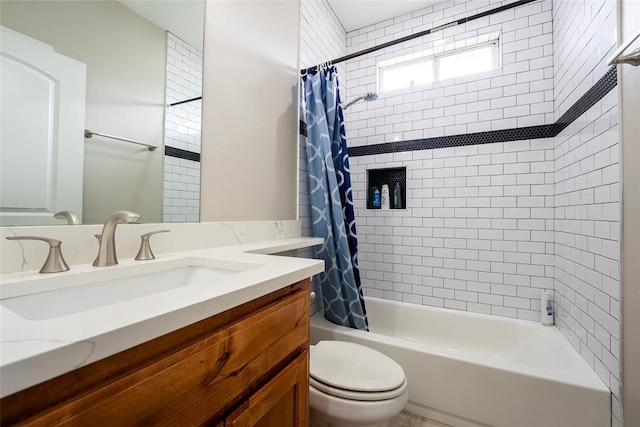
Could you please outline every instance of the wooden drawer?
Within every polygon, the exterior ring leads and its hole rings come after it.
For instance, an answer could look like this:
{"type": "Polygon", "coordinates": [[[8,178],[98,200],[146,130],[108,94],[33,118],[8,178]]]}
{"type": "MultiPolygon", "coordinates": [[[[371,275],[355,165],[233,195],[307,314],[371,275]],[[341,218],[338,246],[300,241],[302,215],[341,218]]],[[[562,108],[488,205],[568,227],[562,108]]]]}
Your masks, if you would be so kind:
{"type": "Polygon", "coordinates": [[[302,290],[274,302],[219,329],[194,343],[179,349],[129,374],[116,378],[64,402],[26,421],[23,425],[116,425],[120,426],[147,425],[199,425],[222,419],[225,414],[238,405],[308,347],[309,316],[308,311],[308,288],[304,285],[302,290]]]}
{"type": "Polygon", "coordinates": [[[246,401],[232,414],[225,421],[225,427],[307,427],[309,414],[308,399],[309,388],[308,383],[308,371],[309,355],[306,350],[246,401]]]}

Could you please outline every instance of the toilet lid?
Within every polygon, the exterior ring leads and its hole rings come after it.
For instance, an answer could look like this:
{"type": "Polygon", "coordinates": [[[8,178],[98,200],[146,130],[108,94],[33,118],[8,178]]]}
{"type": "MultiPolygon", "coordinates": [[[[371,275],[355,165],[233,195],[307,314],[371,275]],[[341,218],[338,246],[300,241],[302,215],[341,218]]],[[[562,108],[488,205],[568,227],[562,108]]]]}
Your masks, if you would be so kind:
{"type": "Polygon", "coordinates": [[[406,380],[399,388],[393,390],[380,392],[362,392],[347,390],[327,385],[316,380],[310,376],[309,381],[310,388],[314,388],[320,392],[343,399],[361,401],[381,401],[393,399],[398,397],[405,393],[407,389],[407,384],[406,380]]]}
{"type": "Polygon", "coordinates": [[[398,389],[405,381],[405,375],[403,370],[395,361],[383,354],[368,347],[353,343],[338,341],[320,341],[316,346],[311,346],[310,357],[310,376],[316,380],[329,386],[357,392],[383,392],[398,389]]]}

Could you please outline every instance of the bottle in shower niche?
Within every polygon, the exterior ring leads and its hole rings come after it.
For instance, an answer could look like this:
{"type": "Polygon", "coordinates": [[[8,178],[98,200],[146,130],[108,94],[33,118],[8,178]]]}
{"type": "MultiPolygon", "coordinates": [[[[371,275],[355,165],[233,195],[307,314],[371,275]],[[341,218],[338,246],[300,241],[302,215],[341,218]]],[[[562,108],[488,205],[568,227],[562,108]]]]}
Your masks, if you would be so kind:
{"type": "Polygon", "coordinates": [[[389,187],[386,183],[382,186],[381,199],[381,208],[384,209],[390,209],[390,200],[389,187]]]}
{"type": "Polygon", "coordinates": [[[377,186],[373,186],[375,187],[372,187],[372,207],[375,208],[380,208],[381,206],[381,199],[380,192],[377,186]]]}
{"type": "Polygon", "coordinates": [[[402,204],[402,200],[401,187],[400,182],[396,182],[394,189],[393,196],[393,208],[396,209],[401,209],[403,208],[402,204]]]}
{"type": "Polygon", "coordinates": [[[550,292],[546,291],[542,293],[541,300],[541,323],[544,325],[553,325],[554,321],[553,310],[553,301],[550,292]]]}

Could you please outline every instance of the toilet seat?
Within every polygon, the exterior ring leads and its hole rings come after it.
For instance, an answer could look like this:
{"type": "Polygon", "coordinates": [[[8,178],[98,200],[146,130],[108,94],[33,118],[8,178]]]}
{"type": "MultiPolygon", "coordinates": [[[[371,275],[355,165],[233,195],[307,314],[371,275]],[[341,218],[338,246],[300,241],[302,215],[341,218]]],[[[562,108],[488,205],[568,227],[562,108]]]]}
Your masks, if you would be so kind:
{"type": "Polygon", "coordinates": [[[333,396],[350,400],[369,401],[386,400],[395,398],[404,393],[407,387],[404,371],[394,360],[379,352],[365,346],[349,342],[335,341],[320,341],[315,346],[311,346],[310,357],[310,385],[320,391],[333,396]]]}
{"type": "Polygon", "coordinates": [[[343,399],[359,401],[380,401],[394,399],[403,394],[407,388],[407,384],[406,380],[399,388],[393,390],[382,392],[360,392],[342,389],[329,386],[310,377],[309,382],[310,387],[314,388],[319,391],[329,395],[343,399]]]}

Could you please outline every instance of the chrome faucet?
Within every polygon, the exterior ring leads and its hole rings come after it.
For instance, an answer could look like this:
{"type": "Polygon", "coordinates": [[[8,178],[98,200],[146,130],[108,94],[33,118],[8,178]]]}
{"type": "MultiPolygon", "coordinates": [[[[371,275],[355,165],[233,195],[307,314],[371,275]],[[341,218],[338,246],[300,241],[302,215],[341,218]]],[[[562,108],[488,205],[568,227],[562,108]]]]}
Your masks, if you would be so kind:
{"type": "Polygon", "coordinates": [[[59,219],[65,219],[69,225],[79,225],[80,223],[78,218],[72,211],[64,210],[58,212],[54,214],[54,218],[59,219]]]}
{"type": "Polygon", "coordinates": [[[92,266],[110,266],[118,264],[116,253],[115,240],[115,231],[118,223],[131,223],[136,224],[140,223],[141,218],[139,214],[129,211],[117,211],[110,216],[105,223],[101,234],[99,249],[97,256],[92,266]]]}

